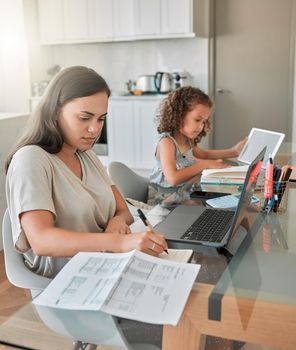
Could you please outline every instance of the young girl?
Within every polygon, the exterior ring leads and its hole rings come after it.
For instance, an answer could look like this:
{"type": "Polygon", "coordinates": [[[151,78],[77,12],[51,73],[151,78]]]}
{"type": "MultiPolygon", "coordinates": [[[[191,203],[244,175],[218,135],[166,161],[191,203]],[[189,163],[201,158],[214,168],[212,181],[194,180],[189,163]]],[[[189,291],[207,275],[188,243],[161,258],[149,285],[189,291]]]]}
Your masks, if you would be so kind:
{"type": "Polygon", "coordinates": [[[229,158],[238,156],[247,139],[241,141],[231,148],[220,150],[209,150],[203,149],[197,145],[211,128],[210,118],[213,110],[213,103],[209,96],[199,89],[188,86],[173,91],[162,101],[159,113],[157,117],[158,121],[159,142],[156,149],[156,163],[150,175],[150,181],[157,191],[156,200],[161,201],[169,195],[176,192],[190,182],[190,180],[204,169],[209,168],[223,168],[229,166],[223,163],[223,158],[229,158]]]}

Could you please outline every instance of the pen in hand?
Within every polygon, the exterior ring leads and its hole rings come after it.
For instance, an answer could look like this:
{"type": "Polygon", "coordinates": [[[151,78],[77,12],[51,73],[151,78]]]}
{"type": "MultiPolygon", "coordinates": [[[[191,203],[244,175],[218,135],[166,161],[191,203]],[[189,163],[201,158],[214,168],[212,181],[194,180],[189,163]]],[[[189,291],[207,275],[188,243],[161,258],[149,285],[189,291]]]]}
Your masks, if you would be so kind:
{"type": "MultiPolygon", "coordinates": [[[[137,211],[139,215],[140,218],[146,227],[148,227],[151,232],[155,233],[155,232],[152,225],[151,224],[148,220],[147,218],[141,209],[137,209],[137,211]]],[[[163,250],[168,254],[168,250],[166,249],[163,250]]]]}

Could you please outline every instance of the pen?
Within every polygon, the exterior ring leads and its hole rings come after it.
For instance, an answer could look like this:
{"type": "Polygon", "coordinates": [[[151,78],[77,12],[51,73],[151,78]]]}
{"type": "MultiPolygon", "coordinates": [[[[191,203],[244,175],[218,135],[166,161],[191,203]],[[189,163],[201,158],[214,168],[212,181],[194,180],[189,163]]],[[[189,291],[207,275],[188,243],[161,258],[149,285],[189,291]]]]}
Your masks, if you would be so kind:
{"type": "MultiPolygon", "coordinates": [[[[138,212],[140,218],[146,227],[148,227],[151,232],[155,233],[155,232],[152,225],[151,224],[148,220],[144,213],[143,213],[141,209],[137,209],[137,213],[138,212]]],[[[168,250],[165,249],[164,251],[168,254],[168,250]]]]}
{"type": "Polygon", "coordinates": [[[292,169],[290,165],[288,165],[286,170],[282,177],[279,188],[278,196],[277,207],[280,205],[282,199],[288,182],[291,174],[292,173],[292,169]]]}
{"type": "Polygon", "coordinates": [[[263,210],[267,209],[267,205],[269,201],[270,200],[271,200],[273,193],[273,172],[274,168],[272,158],[270,154],[269,157],[269,161],[267,165],[266,166],[265,180],[264,185],[264,195],[265,201],[263,210]]]}

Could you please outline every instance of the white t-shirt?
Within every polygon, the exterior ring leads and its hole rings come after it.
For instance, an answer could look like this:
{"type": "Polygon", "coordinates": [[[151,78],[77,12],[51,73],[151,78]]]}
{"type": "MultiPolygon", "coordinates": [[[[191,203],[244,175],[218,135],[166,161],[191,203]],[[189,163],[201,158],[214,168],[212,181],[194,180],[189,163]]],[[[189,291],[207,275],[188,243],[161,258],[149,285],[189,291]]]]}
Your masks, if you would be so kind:
{"type": "Polygon", "coordinates": [[[30,145],[22,148],[15,153],[9,167],[6,180],[6,191],[8,208],[12,226],[13,239],[16,249],[24,254],[25,262],[30,269],[43,276],[54,277],[70,258],[42,257],[36,256],[33,252],[22,229],[19,218],[21,213],[33,210],[48,210],[54,214],[56,227],[83,232],[103,232],[109,219],[114,216],[116,207],[115,199],[111,188],[113,184],[100,161],[92,151],[77,152],[82,168],[82,179],[76,176],[58,156],[47,152],[38,146],[30,145]]]}

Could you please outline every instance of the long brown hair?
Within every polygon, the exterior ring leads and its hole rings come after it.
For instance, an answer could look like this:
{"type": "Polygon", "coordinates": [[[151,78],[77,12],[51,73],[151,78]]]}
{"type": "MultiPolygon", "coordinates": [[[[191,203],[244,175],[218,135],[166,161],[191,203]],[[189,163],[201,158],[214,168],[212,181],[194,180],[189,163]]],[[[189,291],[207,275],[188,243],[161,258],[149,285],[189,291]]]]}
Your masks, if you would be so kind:
{"type": "Polygon", "coordinates": [[[25,132],[6,159],[5,166],[6,173],[14,154],[21,148],[27,145],[38,145],[49,153],[56,154],[61,150],[64,140],[56,122],[57,117],[60,110],[65,104],[77,98],[90,96],[99,92],[106,92],[107,96],[110,97],[110,90],[105,80],[100,75],[90,68],[82,66],[74,66],[62,70],[51,82],[48,87],[39,104],[29,120],[25,132]]]}
{"type": "MultiPolygon", "coordinates": [[[[201,90],[197,88],[190,86],[185,87],[181,87],[169,93],[168,95],[162,102],[156,117],[156,121],[158,124],[158,128],[157,126],[158,133],[169,132],[172,136],[176,135],[179,131],[182,125],[182,123],[187,113],[191,111],[196,105],[200,104],[213,108],[213,102],[210,97],[201,90]]],[[[199,143],[202,137],[206,136],[207,132],[210,130],[211,126],[210,119],[205,123],[204,128],[198,137],[192,141],[196,144],[199,143]]]]}

